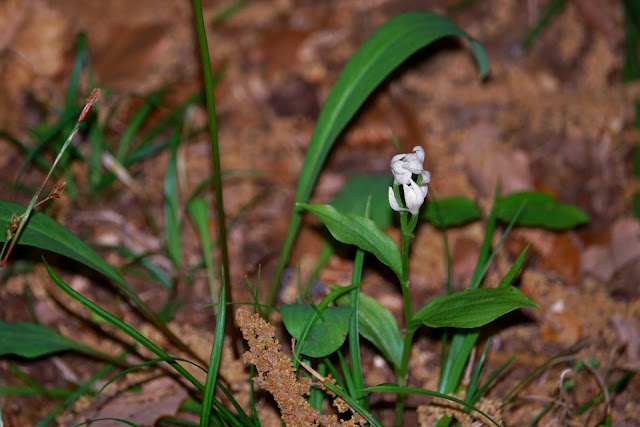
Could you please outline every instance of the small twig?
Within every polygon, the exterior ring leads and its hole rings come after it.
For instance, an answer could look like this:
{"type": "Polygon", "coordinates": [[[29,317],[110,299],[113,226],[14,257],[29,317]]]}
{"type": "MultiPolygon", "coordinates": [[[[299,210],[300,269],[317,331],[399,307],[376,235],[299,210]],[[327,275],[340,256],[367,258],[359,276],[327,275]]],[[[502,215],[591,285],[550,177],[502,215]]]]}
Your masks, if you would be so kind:
{"type": "Polygon", "coordinates": [[[582,362],[587,370],[592,374],[598,383],[602,391],[604,399],[605,406],[604,411],[606,417],[609,413],[611,403],[608,388],[604,379],[600,374],[587,360],[583,360],[582,362]]]}
{"type": "Polygon", "coordinates": [[[295,351],[296,343],[296,342],[295,338],[292,338],[291,347],[292,345],[292,351],[294,356],[298,363],[323,385],[327,382],[330,382],[326,378],[321,375],[315,370],[310,366],[303,361],[299,359],[295,351]]]}

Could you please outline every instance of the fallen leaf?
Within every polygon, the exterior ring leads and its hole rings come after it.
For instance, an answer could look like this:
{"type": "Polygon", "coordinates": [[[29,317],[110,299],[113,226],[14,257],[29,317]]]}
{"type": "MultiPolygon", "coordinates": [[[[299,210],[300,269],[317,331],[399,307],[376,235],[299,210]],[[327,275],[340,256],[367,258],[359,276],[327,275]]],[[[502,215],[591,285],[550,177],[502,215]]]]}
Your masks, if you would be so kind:
{"type": "Polygon", "coordinates": [[[471,180],[484,196],[490,196],[494,193],[496,184],[499,178],[502,184],[503,194],[532,189],[532,178],[529,168],[531,161],[529,156],[525,151],[516,149],[509,149],[500,144],[501,135],[497,126],[490,123],[482,122],[465,131],[462,154],[466,162],[471,180]]]}
{"type": "MultiPolygon", "coordinates": [[[[175,416],[179,406],[188,396],[186,390],[168,378],[159,378],[143,384],[141,391],[137,393],[131,392],[120,393],[99,408],[81,415],[78,419],[85,421],[102,418],[119,418],[136,424],[142,427],[147,426],[153,426],[160,417],[175,416]]],[[[122,427],[122,422],[106,420],[100,422],[100,427],[122,427]]]]}
{"type": "Polygon", "coordinates": [[[593,245],[584,250],[580,262],[580,271],[584,274],[589,274],[606,282],[610,281],[617,272],[630,263],[640,259],[640,225],[637,220],[630,218],[621,218],[614,223],[611,229],[611,243],[604,245],[593,245]]]}

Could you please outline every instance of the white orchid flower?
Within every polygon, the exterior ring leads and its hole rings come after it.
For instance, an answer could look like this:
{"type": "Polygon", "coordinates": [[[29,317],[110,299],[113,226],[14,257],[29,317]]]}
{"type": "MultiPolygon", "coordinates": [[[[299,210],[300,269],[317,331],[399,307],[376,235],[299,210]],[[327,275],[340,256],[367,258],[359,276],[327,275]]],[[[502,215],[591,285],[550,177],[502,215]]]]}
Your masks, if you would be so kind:
{"type": "Polygon", "coordinates": [[[430,172],[423,170],[423,162],[425,157],[424,150],[419,146],[413,147],[413,153],[396,155],[392,158],[391,165],[392,172],[394,176],[394,184],[400,184],[403,186],[404,200],[407,208],[402,208],[396,199],[393,188],[389,186],[389,203],[393,210],[398,211],[406,211],[410,212],[414,215],[418,213],[423,203],[428,191],[428,184],[430,181],[430,172]],[[422,178],[419,186],[413,179],[413,175],[420,175],[422,178]]]}
{"type": "Polygon", "coordinates": [[[408,185],[412,179],[412,175],[419,174],[424,171],[423,166],[425,155],[423,148],[419,146],[413,147],[413,153],[396,155],[392,158],[391,165],[392,172],[394,176],[394,182],[399,184],[408,185]]]}
{"type": "Polygon", "coordinates": [[[426,198],[426,196],[428,192],[428,185],[430,182],[431,177],[430,176],[430,172],[424,170],[419,174],[423,177],[422,178],[420,185],[419,185],[421,189],[423,194],[423,198],[426,198]]]}

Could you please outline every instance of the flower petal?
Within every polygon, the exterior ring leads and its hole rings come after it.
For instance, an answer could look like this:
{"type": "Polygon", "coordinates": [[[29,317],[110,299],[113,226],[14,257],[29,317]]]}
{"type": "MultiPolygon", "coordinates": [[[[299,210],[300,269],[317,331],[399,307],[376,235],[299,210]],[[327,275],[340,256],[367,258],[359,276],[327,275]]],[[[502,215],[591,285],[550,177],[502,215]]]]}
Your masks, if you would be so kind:
{"type": "Polygon", "coordinates": [[[419,186],[412,180],[409,185],[403,185],[404,192],[404,196],[405,202],[409,211],[413,214],[417,214],[424,201],[423,191],[420,186],[419,186]]]}
{"type": "Polygon", "coordinates": [[[426,198],[428,191],[428,184],[430,181],[430,173],[427,171],[423,171],[420,175],[422,176],[422,180],[420,185],[419,185],[422,192],[423,198],[426,198]]]}
{"type": "Polygon", "coordinates": [[[424,170],[423,165],[425,154],[423,148],[419,146],[413,147],[413,153],[407,154],[405,160],[406,164],[406,168],[414,174],[420,174],[424,170]]]}
{"type": "Polygon", "coordinates": [[[389,187],[388,197],[389,199],[389,203],[392,209],[399,212],[402,211],[407,211],[409,210],[401,207],[400,207],[395,197],[395,195],[392,187],[389,187]]]}
{"type": "Polygon", "coordinates": [[[425,158],[425,154],[424,149],[420,146],[415,146],[412,151],[413,151],[418,158],[421,164],[423,163],[425,158]]]}

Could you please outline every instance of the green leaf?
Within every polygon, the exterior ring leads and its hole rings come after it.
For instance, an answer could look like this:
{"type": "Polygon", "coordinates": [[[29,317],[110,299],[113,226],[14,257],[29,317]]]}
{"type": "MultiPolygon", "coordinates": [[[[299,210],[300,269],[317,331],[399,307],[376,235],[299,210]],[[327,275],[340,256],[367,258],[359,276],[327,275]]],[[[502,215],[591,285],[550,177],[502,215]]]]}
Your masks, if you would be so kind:
{"type": "Polygon", "coordinates": [[[517,259],[498,285],[498,288],[502,288],[511,284],[519,272],[525,260],[526,256],[528,250],[532,243],[529,243],[523,250],[517,259]]]}
{"type": "Polygon", "coordinates": [[[435,298],[420,309],[414,316],[411,326],[416,327],[421,323],[427,326],[436,328],[441,327],[472,328],[483,326],[499,317],[516,309],[526,307],[539,307],[536,303],[523,295],[517,288],[510,286],[500,288],[490,288],[468,289],[451,294],[446,296],[435,298]]]}
{"type": "Polygon", "coordinates": [[[169,160],[167,164],[164,183],[164,215],[167,253],[176,271],[180,271],[182,264],[182,254],[180,238],[181,234],[180,229],[178,193],[177,176],[177,167],[178,148],[181,138],[177,128],[174,127],[170,142],[169,151],[169,160]]]}
{"type": "Polygon", "coordinates": [[[622,70],[622,78],[623,82],[629,82],[640,78],[640,63],[638,60],[638,47],[640,44],[640,6],[636,0],[622,0],[624,15],[625,43],[625,58],[622,70]]]}
{"type": "MultiPolygon", "coordinates": [[[[360,333],[363,337],[372,343],[385,357],[389,361],[396,372],[400,369],[403,349],[403,340],[397,323],[392,313],[385,307],[373,298],[367,295],[361,293],[359,297],[359,317],[358,315],[360,333]]],[[[349,304],[350,299],[348,295],[336,299],[336,303],[341,306],[349,304]]],[[[331,284],[330,289],[337,289],[339,286],[331,284]]]]}
{"type": "MultiPolygon", "coordinates": [[[[379,28],[360,46],[347,63],[340,74],[326,100],[319,117],[309,144],[297,186],[295,201],[304,203],[308,201],[320,171],[330,150],[336,139],[372,92],[401,64],[413,54],[436,40],[448,36],[460,36],[468,39],[473,53],[480,69],[480,76],[485,77],[488,72],[488,56],[483,46],[446,17],[431,12],[409,12],[394,17],[379,28]]],[[[294,208],[286,235],[279,261],[269,292],[267,305],[272,305],[279,285],[281,275],[288,261],[291,250],[300,225],[302,212],[294,208]]]]}
{"type": "Polygon", "coordinates": [[[388,201],[388,189],[393,183],[393,178],[391,173],[384,175],[358,175],[352,176],[341,190],[335,197],[330,204],[342,212],[363,215],[367,203],[370,196],[369,217],[379,228],[384,228],[392,225],[393,213],[388,201]]]}
{"type": "Polygon", "coordinates": [[[542,227],[556,230],[572,228],[578,225],[583,224],[589,221],[589,217],[581,210],[573,205],[567,204],[559,203],[551,196],[547,194],[538,192],[529,191],[513,193],[496,201],[497,213],[498,219],[504,222],[510,222],[513,220],[521,206],[525,203],[521,213],[515,220],[516,224],[525,226],[542,227]]]}
{"type": "MultiPolygon", "coordinates": [[[[350,307],[346,306],[339,307],[327,307],[322,313],[309,333],[306,340],[302,343],[303,347],[301,353],[311,357],[324,357],[336,351],[345,341],[349,327],[349,322],[352,312],[350,307]]],[[[304,330],[305,325],[316,316],[316,310],[311,304],[283,304],[280,310],[284,324],[290,334],[295,338],[299,340],[304,330]]]]}
{"type": "Polygon", "coordinates": [[[82,346],[50,329],[46,327],[37,324],[24,322],[14,323],[6,323],[0,320],[0,355],[15,355],[27,358],[35,358],[62,351],[82,348],[82,346]]]}
{"type": "Polygon", "coordinates": [[[435,226],[443,228],[460,225],[481,218],[481,212],[475,203],[471,200],[467,198],[458,196],[448,198],[435,200],[429,200],[426,205],[426,209],[420,211],[421,218],[425,218],[435,226]]]}
{"type": "MultiPolygon", "coordinates": [[[[120,274],[101,258],[96,252],[67,229],[54,220],[42,213],[33,211],[25,228],[19,240],[19,244],[31,246],[51,251],[71,258],[99,272],[121,284],[125,283],[120,274]]],[[[11,222],[11,218],[14,213],[20,214],[26,211],[26,206],[6,201],[0,201],[0,242],[4,242],[6,238],[4,230],[11,222]]]]}
{"type": "Polygon", "coordinates": [[[536,38],[547,26],[555,15],[559,13],[567,2],[569,0],[552,0],[546,8],[542,12],[532,28],[528,31],[525,37],[521,40],[520,44],[523,49],[528,50],[531,46],[536,38]]]}
{"type": "Polygon", "coordinates": [[[223,346],[226,315],[226,302],[225,287],[223,286],[221,290],[217,313],[216,326],[212,348],[208,367],[201,413],[201,426],[208,426],[211,416],[212,404],[214,397],[215,388],[221,360],[221,355],[223,346]]]}
{"type": "Polygon", "coordinates": [[[334,238],[343,243],[355,245],[363,250],[372,254],[377,257],[380,261],[391,268],[399,278],[402,274],[402,266],[400,253],[398,248],[391,238],[387,235],[371,220],[362,216],[342,212],[330,205],[320,205],[298,204],[296,206],[306,209],[320,219],[327,227],[334,238]]]}

